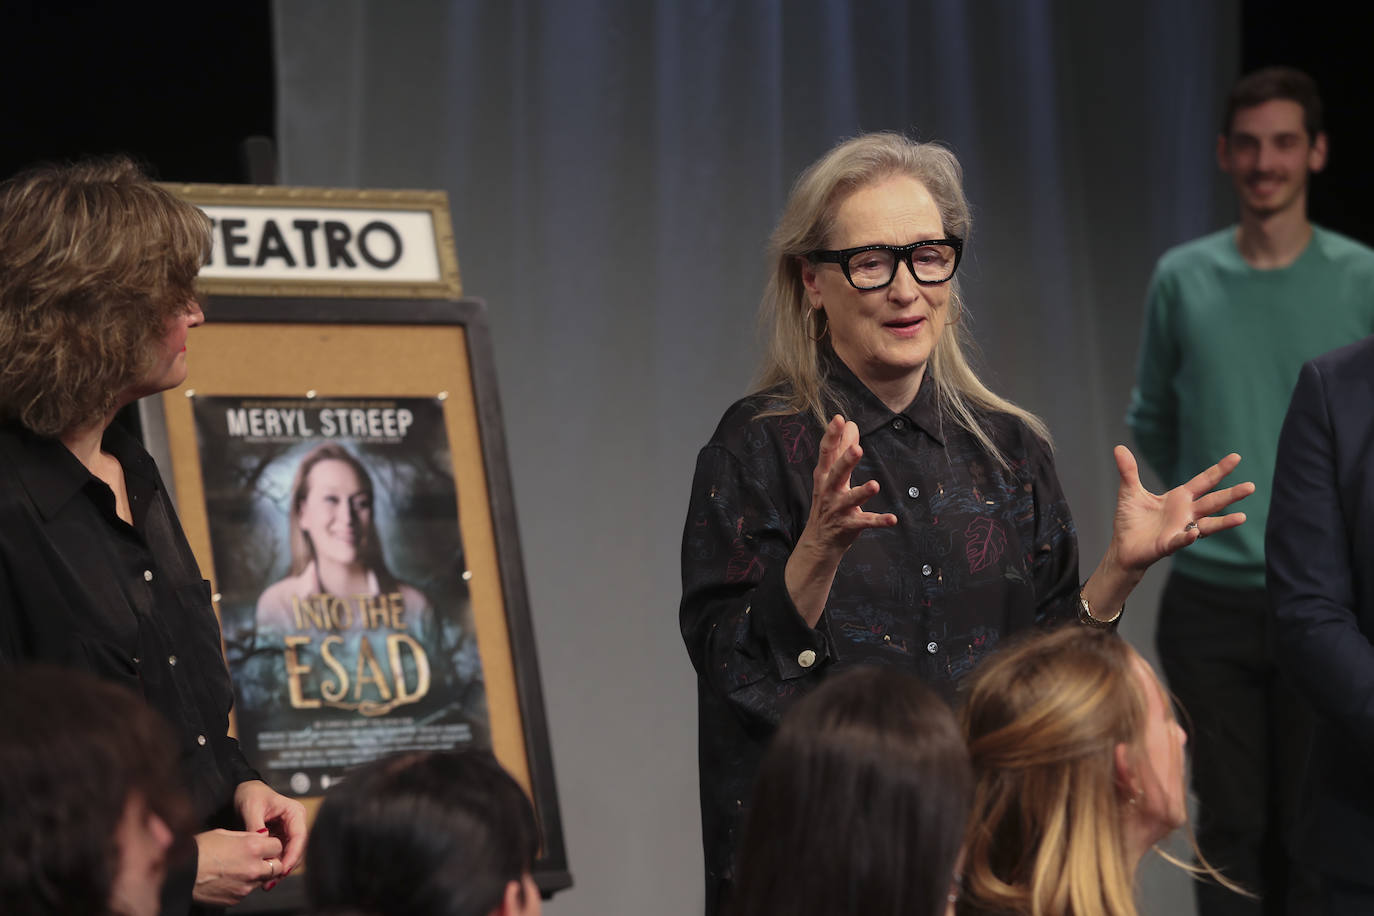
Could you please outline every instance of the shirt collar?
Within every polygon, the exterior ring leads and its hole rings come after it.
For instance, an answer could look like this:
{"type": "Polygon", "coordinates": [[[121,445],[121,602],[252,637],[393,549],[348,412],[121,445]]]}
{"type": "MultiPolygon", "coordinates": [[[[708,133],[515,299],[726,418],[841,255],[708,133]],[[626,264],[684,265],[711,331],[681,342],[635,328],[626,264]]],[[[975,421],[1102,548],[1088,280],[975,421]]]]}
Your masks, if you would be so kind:
{"type": "Polygon", "coordinates": [[[156,487],[159,479],[155,463],[139,440],[116,421],[108,427],[102,439],[102,448],[116,458],[123,469],[127,479],[129,475],[138,476],[147,486],[156,487]]]}
{"type": "Polygon", "coordinates": [[[914,424],[939,444],[943,446],[942,419],[938,404],[937,385],[929,371],[929,365],[915,398],[904,410],[894,413],[874,394],[864,384],[834,352],[832,347],[827,349],[822,358],[822,368],[826,375],[825,387],[830,395],[838,397],[838,410],[857,425],[861,438],[889,424],[899,416],[914,424]]]}
{"type": "MultiPolygon", "coordinates": [[[[58,439],[36,435],[16,422],[4,423],[4,434],[15,446],[11,451],[15,473],[44,520],[50,520],[80,491],[88,485],[97,484],[108,494],[109,488],[89,471],[58,439]]],[[[117,424],[111,424],[102,440],[102,447],[119,460],[127,479],[129,475],[137,476],[150,486],[156,486],[157,474],[151,458],[134,437],[117,424]]]]}

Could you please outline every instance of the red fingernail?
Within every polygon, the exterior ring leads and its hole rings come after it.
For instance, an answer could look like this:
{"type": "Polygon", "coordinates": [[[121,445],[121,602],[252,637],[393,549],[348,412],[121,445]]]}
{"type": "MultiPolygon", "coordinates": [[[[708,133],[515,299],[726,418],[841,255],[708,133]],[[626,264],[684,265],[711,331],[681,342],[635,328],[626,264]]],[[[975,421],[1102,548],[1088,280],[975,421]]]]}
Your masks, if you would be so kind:
{"type": "Polygon", "coordinates": [[[264,890],[266,891],[270,891],[278,884],[278,880],[274,880],[265,885],[264,890]]]}
{"type": "Polygon", "coordinates": [[[262,828],[258,828],[257,833],[261,834],[265,834],[268,833],[268,829],[266,827],[262,828]]]}
{"type": "Polygon", "coordinates": [[[292,867],[287,869],[283,874],[283,878],[290,875],[294,868],[294,864],[292,867]]]}

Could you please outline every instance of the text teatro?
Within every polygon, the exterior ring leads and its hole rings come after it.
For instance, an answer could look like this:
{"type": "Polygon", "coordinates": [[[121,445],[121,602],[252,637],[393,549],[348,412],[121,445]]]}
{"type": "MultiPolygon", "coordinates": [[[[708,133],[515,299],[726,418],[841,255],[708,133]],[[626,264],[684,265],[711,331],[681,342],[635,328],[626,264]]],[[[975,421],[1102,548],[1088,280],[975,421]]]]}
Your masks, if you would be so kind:
{"type": "Polygon", "coordinates": [[[394,226],[383,220],[375,219],[354,230],[345,221],[293,218],[285,230],[272,218],[265,219],[256,238],[249,234],[249,221],[239,218],[211,218],[220,243],[215,253],[223,253],[225,267],[262,267],[270,260],[286,267],[326,265],[330,268],[355,268],[360,260],[378,270],[384,270],[398,263],[403,255],[402,235],[394,226]]]}

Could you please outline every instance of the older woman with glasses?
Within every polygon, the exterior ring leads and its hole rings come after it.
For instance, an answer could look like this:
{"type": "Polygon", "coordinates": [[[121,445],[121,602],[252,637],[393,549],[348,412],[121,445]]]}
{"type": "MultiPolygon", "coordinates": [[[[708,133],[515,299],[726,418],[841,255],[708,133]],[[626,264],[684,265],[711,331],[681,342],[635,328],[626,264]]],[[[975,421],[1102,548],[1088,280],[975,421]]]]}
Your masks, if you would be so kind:
{"type": "Polygon", "coordinates": [[[795,185],[771,241],[773,271],[761,308],[773,331],[757,392],[731,406],[698,458],[683,546],[682,632],[698,675],[701,779],[708,912],[717,909],[729,882],[736,830],[759,759],[784,709],[838,668],[865,663],[891,664],[915,673],[951,702],[959,679],[1006,636],[1039,624],[1075,618],[1090,626],[1112,626],[1146,567],[1201,536],[1242,523],[1243,514],[1213,515],[1254,490],[1250,483],[1212,491],[1241,459],[1233,454],[1162,497],[1142,489],[1131,452],[1115,449],[1120,481],[1113,537],[1094,573],[1082,582],[1074,526],[1053,466],[1047,429],[1038,418],[988,390],[967,363],[956,272],[972,227],[960,166],[949,149],[880,132],[841,143],[805,171],[795,185]]]}

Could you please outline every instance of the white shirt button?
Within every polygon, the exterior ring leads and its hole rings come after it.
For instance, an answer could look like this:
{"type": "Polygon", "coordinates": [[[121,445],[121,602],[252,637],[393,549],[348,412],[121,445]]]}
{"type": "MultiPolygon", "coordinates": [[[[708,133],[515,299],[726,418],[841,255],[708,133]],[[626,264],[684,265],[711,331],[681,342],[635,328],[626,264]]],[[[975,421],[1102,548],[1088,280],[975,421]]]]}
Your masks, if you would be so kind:
{"type": "Polygon", "coordinates": [[[926,644],[926,651],[930,654],[935,654],[938,650],[938,645],[935,641],[931,641],[926,644]]]}
{"type": "Polygon", "coordinates": [[[903,429],[905,424],[903,419],[899,417],[894,419],[891,424],[892,428],[895,430],[899,430],[903,429]]]}
{"type": "Polygon", "coordinates": [[[891,636],[885,634],[883,637],[883,642],[889,644],[891,643],[891,636]]]}
{"type": "Polygon", "coordinates": [[[930,564],[923,564],[921,571],[923,576],[930,576],[934,570],[930,564]]]}
{"type": "Polygon", "coordinates": [[[914,499],[919,497],[920,492],[919,487],[913,486],[908,489],[908,493],[909,497],[914,499]]]}
{"type": "Polygon", "coordinates": [[[145,570],[143,573],[143,578],[147,581],[151,582],[153,578],[153,574],[151,570],[145,570]]]}
{"type": "Polygon", "coordinates": [[[168,660],[168,664],[174,667],[177,663],[177,657],[174,655],[169,655],[168,660]]]}
{"type": "Polygon", "coordinates": [[[810,649],[805,649],[799,655],[797,659],[799,665],[804,668],[809,668],[813,666],[817,657],[815,651],[810,649]]]}
{"type": "Polygon", "coordinates": [[[196,740],[199,746],[206,746],[207,741],[206,737],[202,734],[197,736],[196,740]]]}

